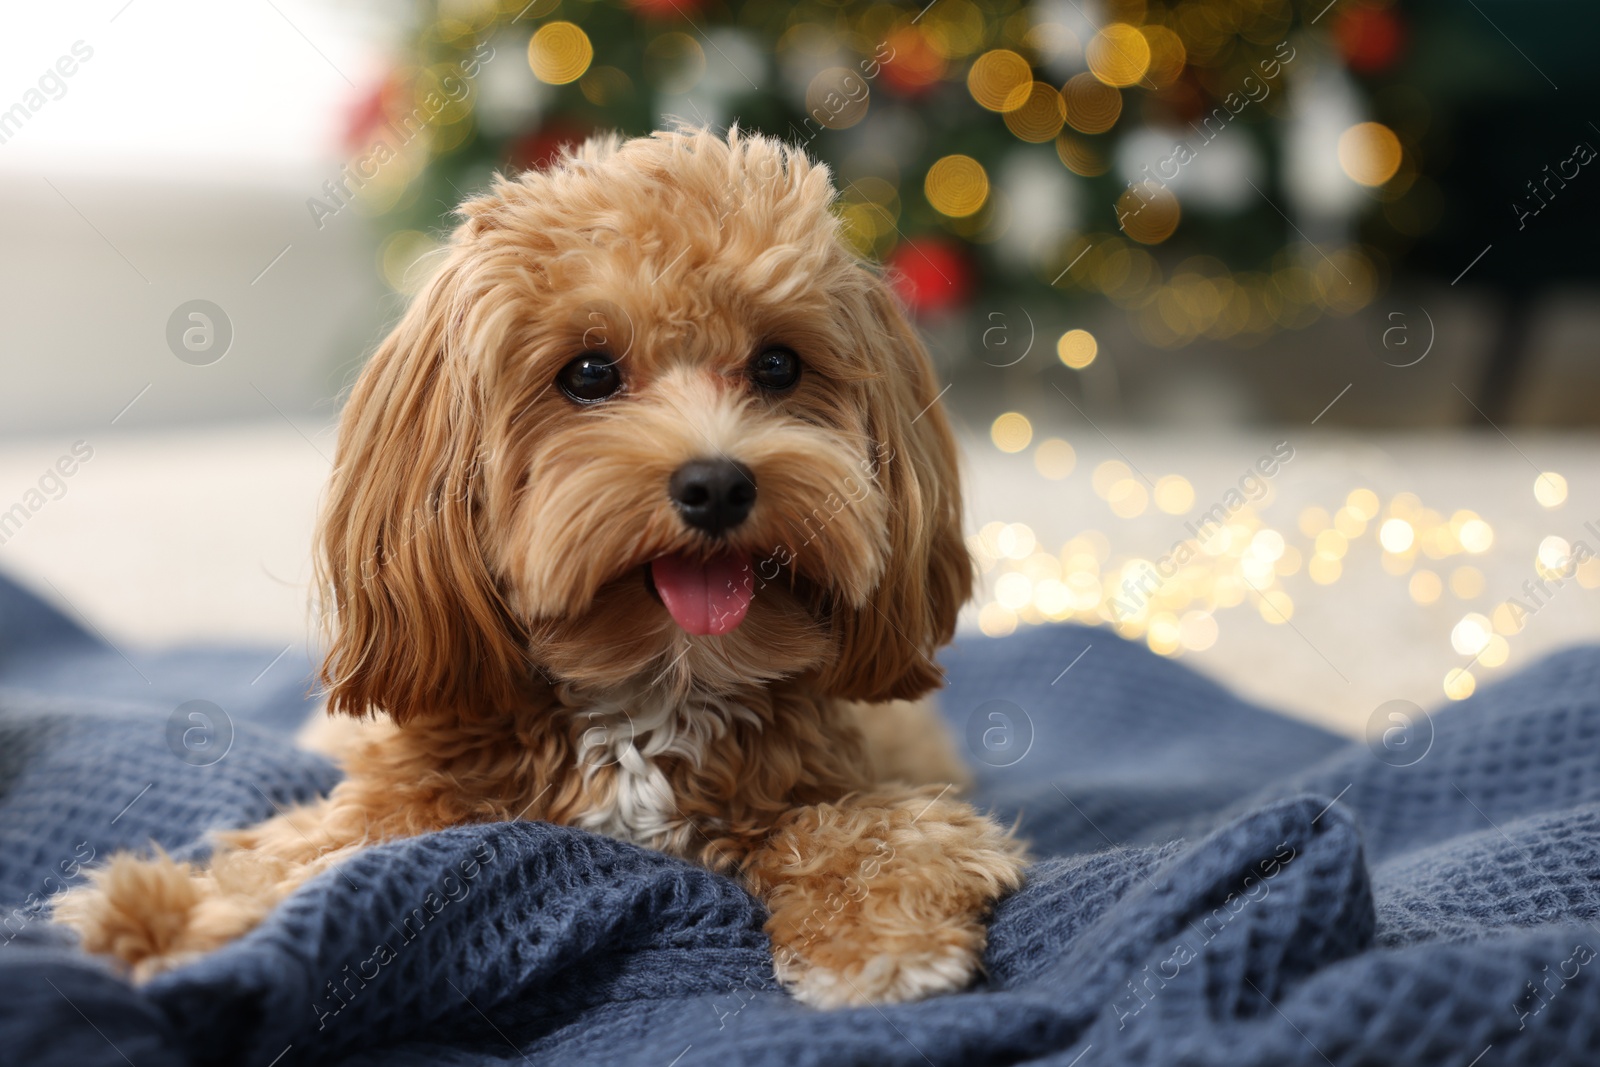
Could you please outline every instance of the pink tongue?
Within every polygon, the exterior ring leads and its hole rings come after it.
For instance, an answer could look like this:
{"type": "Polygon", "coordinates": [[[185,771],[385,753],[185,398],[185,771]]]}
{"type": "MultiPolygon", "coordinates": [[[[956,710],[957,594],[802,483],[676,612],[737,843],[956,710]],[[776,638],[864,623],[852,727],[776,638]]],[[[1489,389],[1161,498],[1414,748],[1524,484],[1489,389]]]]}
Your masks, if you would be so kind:
{"type": "Polygon", "coordinates": [[[753,597],[753,575],[748,557],[742,554],[722,554],[703,563],[681,555],[664,556],[652,562],[651,571],[656,590],[676,623],[686,632],[697,635],[721,635],[739,627],[745,616],[753,597]]]}

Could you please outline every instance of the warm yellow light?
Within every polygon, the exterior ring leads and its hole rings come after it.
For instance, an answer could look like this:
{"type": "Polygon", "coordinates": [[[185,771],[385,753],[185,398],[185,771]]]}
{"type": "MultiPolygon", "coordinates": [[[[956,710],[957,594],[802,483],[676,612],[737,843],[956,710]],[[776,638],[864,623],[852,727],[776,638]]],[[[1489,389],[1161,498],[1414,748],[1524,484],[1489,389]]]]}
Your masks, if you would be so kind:
{"type": "Polygon", "coordinates": [[[1067,108],[1067,124],[1080,133],[1091,134],[1104,133],[1113,127],[1121,113],[1122,105],[1121,94],[1117,89],[1102,82],[1092,74],[1085,72],[1074,76],[1064,86],[1062,92],[1067,108]]]}
{"type": "Polygon", "coordinates": [[[995,541],[997,549],[1002,556],[1015,560],[1027,559],[1034,551],[1037,545],[1037,537],[1030,527],[1022,523],[1011,523],[1003,525],[996,534],[995,541]]]}
{"type": "Polygon", "coordinates": [[[1058,357],[1063,364],[1074,369],[1082,369],[1088,366],[1095,360],[1098,350],[1098,345],[1094,336],[1087,330],[1076,328],[1067,331],[1058,339],[1057,348],[1058,357]]]}
{"type": "Polygon", "coordinates": [[[1178,648],[1180,639],[1180,624],[1178,619],[1172,612],[1161,612],[1152,616],[1148,628],[1152,639],[1152,646],[1157,651],[1165,650],[1164,654],[1169,654],[1178,648]]]}
{"type": "Polygon", "coordinates": [[[978,622],[980,630],[988,637],[1004,637],[1014,632],[1017,627],[1017,618],[1013,611],[998,603],[990,603],[981,609],[978,622]]]}
{"type": "Polygon", "coordinates": [[[1483,651],[1493,633],[1493,626],[1490,619],[1478,613],[1469,613],[1458,622],[1451,632],[1451,645],[1458,654],[1474,657],[1483,651]]]}
{"type": "Polygon", "coordinates": [[[1179,625],[1179,639],[1184,649],[1195,652],[1205,651],[1214,645],[1218,636],[1218,626],[1213,616],[1207,612],[1193,611],[1182,616],[1179,625]]]}
{"type": "Polygon", "coordinates": [[[1320,585],[1330,585],[1338,580],[1342,572],[1342,565],[1340,559],[1317,555],[1308,563],[1308,574],[1314,582],[1320,585]]]}
{"type": "Polygon", "coordinates": [[[540,80],[553,85],[563,85],[575,81],[585,73],[593,59],[593,48],[588,37],[582,28],[571,22],[558,21],[545,24],[530,39],[528,50],[529,63],[534,73],[540,80]]]}
{"type": "Polygon", "coordinates": [[[1556,535],[1549,535],[1542,540],[1537,552],[1537,562],[1540,568],[1548,574],[1562,574],[1572,566],[1572,548],[1566,539],[1556,535]]]}
{"type": "Polygon", "coordinates": [[[1003,575],[995,581],[995,598],[1000,604],[1013,611],[1018,611],[1027,605],[1032,598],[1033,592],[1032,582],[1024,574],[1013,572],[1003,575]]]}
{"type": "Polygon", "coordinates": [[[1483,652],[1478,656],[1478,663],[1486,667],[1495,668],[1503,665],[1509,657],[1510,645],[1503,636],[1496,634],[1491,637],[1483,652]]]}
{"type": "Polygon", "coordinates": [[[1114,483],[1106,497],[1113,513],[1122,518],[1131,518],[1136,517],[1145,511],[1148,503],[1148,494],[1143,484],[1131,478],[1126,478],[1114,483]]]}
{"type": "Polygon", "coordinates": [[[1498,634],[1513,636],[1520,632],[1525,625],[1526,609],[1512,606],[1512,602],[1508,601],[1497,606],[1492,613],[1493,627],[1498,634]]]}
{"type": "Polygon", "coordinates": [[[981,209],[988,198],[989,184],[986,172],[978,161],[968,156],[957,154],[943,157],[930,168],[924,182],[924,190],[929,203],[942,214],[954,218],[968,217],[981,209]]]}
{"type": "Polygon", "coordinates": [[[1476,687],[1475,677],[1468,671],[1460,668],[1456,668],[1447,673],[1444,683],[1444,692],[1450,700],[1463,700],[1472,695],[1476,687]]]}
{"type": "Polygon", "coordinates": [[[1316,554],[1320,557],[1335,560],[1341,559],[1348,550],[1348,540],[1344,535],[1336,530],[1325,530],[1316,536],[1315,545],[1316,554]]]}
{"type": "Polygon", "coordinates": [[[1177,80],[1183,70],[1187,57],[1186,50],[1180,36],[1172,30],[1160,25],[1147,25],[1139,28],[1149,47],[1150,57],[1147,77],[1159,87],[1169,85],[1177,80]]]}
{"type": "Polygon", "coordinates": [[[1109,160],[1085,139],[1067,133],[1063,133],[1056,138],[1056,148],[1058,156],[1064,165],[1075,174],[1087,177],[1095,177],[1105,173],[1109,166],[1109,160]]]}
{"type": "Polygon", "coordinates": [[[1256,533],[1250,542],[1249,551],[1256,557],[1269,563],[1277,561],[1284,553],[1286,545],[1282,534],[1275,530],[1268,528],[1263,528],[1256,533]]]}
{"type": "Polygon", "coordinates": [[[1462,523],[1457,535],[1462,546],[1467,552],[1475,555],[1484,553],[1492,546],[1494,538],[1492,529],[1487,522],[1478,518],[1471,518],[1462,523]]]}
{"type": "Polygon", "coordinates": [[[1351,179],[1363,185],[1380,186],[1392,178],[1399,168],[1402,155],[1401,145],[1396,135],[1387,127],[1377,122],[1363,122],[1350,127],[1339,138],[1337,151],[1340,165],[1351,179]]]}
{"type": "Polygon", "coordinates": [[[1032,426],[1028,419],[1020,413],[1007,412],[997,418],[991,426],[991,438],[996,447],[1003,452],[1010,453],[1020,452],[1028,446],[1032,438],[1032,426]]]}
{"type": "Polygon", "coordinates": [[[1168,514],[1177,515],[1186,513],[1193,506],[1195,493],[1188,480],[1178,475],[1166,475],[1156,481],[1154,496],[1155,502],[1160,510],[1168,514]]]}
{"type": "Polygon", "coordinates": [[[1111,488],[1117,483],[1132,476],[1132,471],[1126,464],[1116,460],[1107,460],[1097,466],[1091,477],[1091,484],[1096,494],[1103,499],[1109,499],[1111,488]]]}
{"type": "Polygon", "coordinates": [[[1054,620],[1058,621],[1069,615],[1072,609],[1072,593],[1059,579],[1047,579],[1035,585],[1034,596],[1034,605],[1041,613],[1054,620]]]}
{"type": "Polygon", "coordinates": [[[1334,518],[1334,527],[1341,534],[1347,538],[1352,539],[1359,537],[1365,531],[1367,523],[1360,513],[1348,506],[1339,509],[1334,518]]]}
{"type": "Polygon", "coordinates": [[[1566,480],[1562,475],[1552,472],[1544,472],[1539,475],[1534,484],[1534,495],[1539,504],[1547,508],[1556,508],[1567,500],[1568,488],[1566,480]]]}
{"type": "Polygon", "coordinates": [[[1364,522],[1370,521],[1378,514],[1380,507],[1380,502],[1376,493],[1369,489],[1359,488],[1349,493],[1346,500],[1346,507],[1357,518],[1364,522]]]}
{"type": "Polygon", "coordinates": [[[1385,550],[1392,553],[1403,553],[1412,547],[1416,536],[1411,524],[1403,519],[1391,518],[1383,523],[1379,531],[1379,541],[1385,550]]]}
{"type": "Polygon", "coordinates": [[[990,111],[1005,112],[1020,108],[1028,101],[1033,83],[1032,70],[1027,60],[1017,53],[1009,50],[998,49],[986,53],[976,59],[968,72],[967,85],[974,99],[982,106],[990,111]]]}
{"type": "Polygon", "coordinates": [[[1408,588],[1412,600],[1420,605],[1427,605],[1436,602],[1442,594],[1442,581],[1436,573],[1428,570],[1421,570],[1412,575],[1408,588]]]}
{"type": "Polygon", "coordinates": [[[1136,27],[1123,23],[1112,23],[1099,31],[1086,47],[1086,58],[1090,71],[1105,84],[1119,88],[1133,85],[1144,77],[1150,65],[1151,54],[1149,42],[1136,27]]]}
{"type": "Polygon", "coordinates": [[[1294,605],[1287,593],[1280,589],[1274,589],[1262,595],[1259,610],[1264,620],[1273,624],[1287,623],[1293,617],[1294,605]]]}
{"type": "Polygon", "coordinates": [[[1076,460],[1075,451],[1067,441],[1057,438],[1048,438],[1041,441],[1034,454],[1035,467],[1043,477],[1053,480],[1061,480],[1069,476],[1075,467],[1076,460]]]}
{"type": "Polygon", "coordinates": [[[1468,600],[1476,598],[1483,592],[1485,584],[1484,574],[1475,567],[1467,565],[1456,568],[1452,573],[1450,580],[1451,591],[1459,599],[1468,600]]]}
{"type": "Polygon", "coordinates": [[[1059,91],[1052,86],[1042,82],[1033,82],[1029,94],[1020,107],[1005,111],[1004,121],[1008,129],[1021,140],[1030,143],[1040,143],[1054,139],[1065,124],[1066,104],[1059,91]]]}
{"type": "Polygon", "coordinates": [[[1331,525],[1331,517],[1325,509],[1314,505],[1303,510],[1299,518],[1299,528],[1306,537],[1315,537],[1331,525]]]}
{"type": "Polygon", "coordinates": [[[1148,245],[1160,244],[1173,234],[1181,219],[1181,210],[1177,198],[1165,187],[1156,182],[1146,181],[1127,189],[1119,196],[1116,206],[1119,225],[1127,236],[1138,242],[1148,245]]]}

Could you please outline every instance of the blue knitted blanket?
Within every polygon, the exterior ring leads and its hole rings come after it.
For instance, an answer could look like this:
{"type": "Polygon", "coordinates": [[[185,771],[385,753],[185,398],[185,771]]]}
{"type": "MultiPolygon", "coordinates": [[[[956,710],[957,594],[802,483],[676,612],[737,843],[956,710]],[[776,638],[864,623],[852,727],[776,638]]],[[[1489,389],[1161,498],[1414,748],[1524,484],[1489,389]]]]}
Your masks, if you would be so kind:
{"type": "Polygon", "coordinates": [[[731,881],[657,854],[570,829],[529,822],[466,827],[375,848],[310,883],[243,940],[137,990],[77,951],[38,907],[113,849],[160,846],[193,854],[206,830],[250,823],[332,786],[336,772],[286,739],[306,711],[304,659],[265,651],[200,650],[156,656],[118,648],[14,586],[0,580],[0,1063],[86,1065],[539,1064],[665,1067],[772,1065],[1160,1064],[1492,1067],[1600,1062],[1600,649],[1573,649],[1430,716],[1382,709],[1368,742],[1344,740],[1246,703],[1185,668],[1102,631],[1062,626],[958,644],[946,654],[951,684],[943,706],[980,768],[980,800],[1019,823],[1041,857],[1026,887],[996,909],[985,976],[972,990],[912,1005],[821,1013],[799,1006],[773,984],[761,906],[731,881]]]}

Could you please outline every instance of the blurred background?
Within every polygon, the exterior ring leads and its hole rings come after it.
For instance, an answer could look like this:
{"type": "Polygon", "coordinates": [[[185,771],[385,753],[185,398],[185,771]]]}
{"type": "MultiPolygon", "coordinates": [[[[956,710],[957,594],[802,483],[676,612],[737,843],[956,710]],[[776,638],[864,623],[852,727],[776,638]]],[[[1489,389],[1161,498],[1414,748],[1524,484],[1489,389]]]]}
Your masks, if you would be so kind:
{"type": "Polygon", "coordinates": [[[0,564],[122,646],[205,640],[261,643],[264,667],[313,661],[309,543],[342,393],[418,281],[457,204],[501,171],[536,166],[595,131],[645,132],[675,121],[758,129],[800,144],[835,170],[846,239],[887,266],[937,360],[967,456],[970,542],[984,581],[962,627],[996,636],[1055,619],[1089,622],[1188,661],[1269,705],[1357,734],[1385,700],[1457,700],[1547,649],[1600,634],[1600,317],[1597,11],[1574,0],[1383,2],[1379,0],[935,0],[908,4],[763,0],[323,0],[114,0],[65,6],[14,6],[0,50],[0,310],[0,564]]]}

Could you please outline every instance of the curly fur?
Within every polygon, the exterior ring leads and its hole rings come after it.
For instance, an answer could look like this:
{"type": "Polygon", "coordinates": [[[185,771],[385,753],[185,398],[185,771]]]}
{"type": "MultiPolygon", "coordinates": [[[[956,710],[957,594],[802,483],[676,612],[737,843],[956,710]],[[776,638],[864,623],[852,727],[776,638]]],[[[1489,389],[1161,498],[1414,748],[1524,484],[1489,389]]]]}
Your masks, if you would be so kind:
{"type": "Polygon", "coordinates": [[[828,171],[766,137],[678,130],[636,140],[598,139],[469,203],[434,275],[360,375],[343,415],[338,458],[318,536],[331,643],[323,669],[332,713],[387,718],[343,742],[347,778],[325,799],[221,838],[210,868],[120,855],[56,909],[91,951],[117,956],[143,978],[240,936],[306,879],[363,846],[463,823],[523,818],[565,823],[636,841],[738,876],[769,904],[778,976],[803,999],[820,1006],[908,999],[964,986],[980,963],[987,908],[1022,880],[1021,845],[950,792],[961,773],[921,697],[941,681],[931,654],[949,639],[972,578],[961,536],[955,450],[927,356],[880,278],[839,240],[828,171]],[[690,636],[651,594],[648,565],[666,554],[706,555],[726,547],[758,560],[758,588],[743,624],[720,636],[690,636]],[[760,490],[750,517],[716,543],[684,522],[667,497],[666,482],[684,462],[723,454],[751,470],[760,490]],[[551,385],[560,367],[587,349],[617,357],[625,388],[603,403],[578,406],[551,385]],[[765,395],[749,383],[748,360],[771,343],[799,352],[805,372],[792,393],[765,395]]]}

